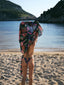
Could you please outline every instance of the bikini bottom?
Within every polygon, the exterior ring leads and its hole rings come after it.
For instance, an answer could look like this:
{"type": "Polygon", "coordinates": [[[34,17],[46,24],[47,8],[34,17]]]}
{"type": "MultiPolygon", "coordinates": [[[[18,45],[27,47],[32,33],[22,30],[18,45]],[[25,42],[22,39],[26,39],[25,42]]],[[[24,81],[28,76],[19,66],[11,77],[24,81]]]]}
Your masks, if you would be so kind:
{"type": "Polygon", "coordinates": [[[28,64],[28,63],[32,58],[33,57],[27,58],[23,56],[25,55],[22,55],[21,62],[21,67],[20,71],[22,75],[22,61],[24,57],[24,59],[26,64],[28,64]]]}

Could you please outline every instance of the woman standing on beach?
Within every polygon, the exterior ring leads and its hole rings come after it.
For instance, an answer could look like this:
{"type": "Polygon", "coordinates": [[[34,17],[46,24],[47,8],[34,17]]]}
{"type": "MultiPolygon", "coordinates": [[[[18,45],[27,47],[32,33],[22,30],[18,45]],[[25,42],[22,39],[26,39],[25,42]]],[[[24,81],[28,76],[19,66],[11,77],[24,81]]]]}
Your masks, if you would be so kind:
{"type": "Polygon", "coordinates": [[[40,37],[42,34],[42,29],[38,22],[39,21],[35,21],[33,22],[21,22],[20,25],[19,34],[19,38],[20,48],[23,55],[22,54],[21,65],[21,72],[22,76],[23,76],[21,85],[25,85],[25,83],[27,72],[27,68],[29,65],[29,85],[32,85],[33,80],[33,76],[34,64],[34,59],[33,54],[36,41],[39,35],[40,37]]]}

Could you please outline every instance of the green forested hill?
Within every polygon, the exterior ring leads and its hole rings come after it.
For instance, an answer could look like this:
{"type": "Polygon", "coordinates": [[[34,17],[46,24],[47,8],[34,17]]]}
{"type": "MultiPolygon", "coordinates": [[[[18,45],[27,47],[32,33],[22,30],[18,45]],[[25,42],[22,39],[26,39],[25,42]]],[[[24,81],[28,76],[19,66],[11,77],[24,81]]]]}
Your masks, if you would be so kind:
{"type": "Polygon", "coordinates": [[[44,22],[47,23],[45,22],[50,23],[64,23],[64,0],[60,0],[55,6],[47,11],[44,11],[40,16],[38,19],[40,22],[44,22]]]}
{"type": "Polygon", "coordinates": [[[7,0],[0,0],[0,20],[3,20],[1,21],[6,20],[16,20],[29,19],[36,19],[34,18],[36,17],[31,14],[25,11],[19,6],[7,0]]]}

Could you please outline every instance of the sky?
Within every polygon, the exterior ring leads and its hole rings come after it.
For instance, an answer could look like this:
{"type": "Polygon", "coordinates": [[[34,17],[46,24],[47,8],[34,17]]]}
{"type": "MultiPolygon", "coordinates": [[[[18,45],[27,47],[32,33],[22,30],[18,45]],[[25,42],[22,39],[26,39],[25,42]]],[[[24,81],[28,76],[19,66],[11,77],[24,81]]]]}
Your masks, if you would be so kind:
{"type": "Polygon", "coordinates": [[[36,16],[37,17],[39,17],[42,12],[43,14],[43,11],[47,11],[49,9],[54,7],[60,0],[8,0],[16,4],[21,6],[23,9],[24,10],[36,16]]]}

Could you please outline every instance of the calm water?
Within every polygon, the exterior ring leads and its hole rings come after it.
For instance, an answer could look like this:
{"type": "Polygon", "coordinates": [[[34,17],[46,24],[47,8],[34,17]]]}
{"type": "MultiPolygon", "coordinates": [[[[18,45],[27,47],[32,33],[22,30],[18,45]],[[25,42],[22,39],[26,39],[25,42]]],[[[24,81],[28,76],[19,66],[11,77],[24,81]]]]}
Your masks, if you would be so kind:
{"type": "MultiPolygon", "coordinates": [[[[43,31],[43,35],[40,37],[39,37],[37,42],[35,48],[39,48],[37,49],[42,48],[39,50],[45,49],[43,50],[48,49],[52,49],[50,48],[55,49],[64,49],[64,25],[62,24],[50,24],[40,23],[41,27],[42,25],[43,31]]],[[[19,33],[19,25],[21,21],[0,21],[0,49],[7,49],[20,48],[19,45],[18,39],[19,33]]]]}

